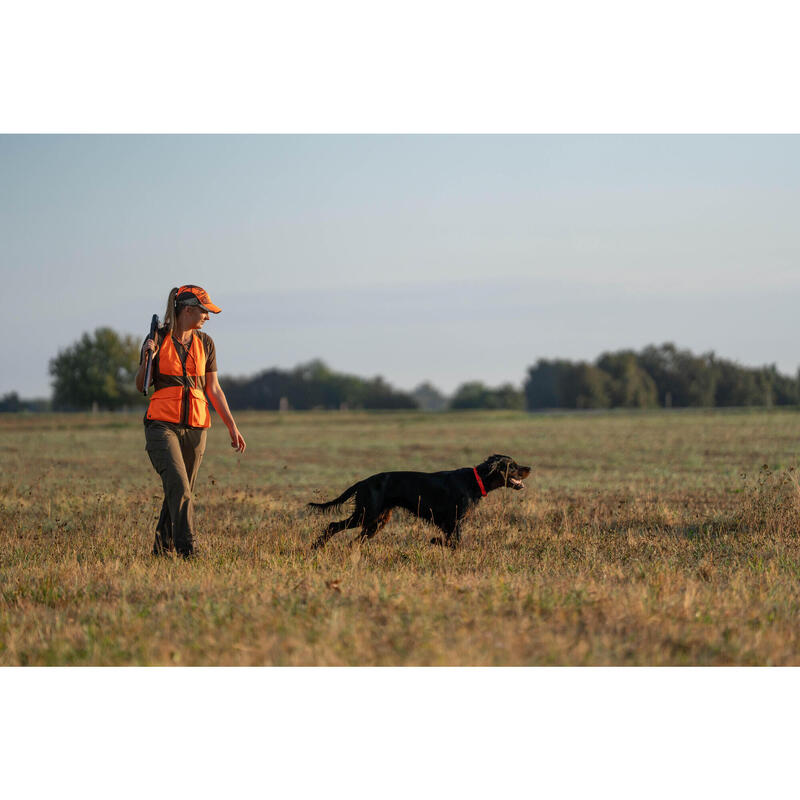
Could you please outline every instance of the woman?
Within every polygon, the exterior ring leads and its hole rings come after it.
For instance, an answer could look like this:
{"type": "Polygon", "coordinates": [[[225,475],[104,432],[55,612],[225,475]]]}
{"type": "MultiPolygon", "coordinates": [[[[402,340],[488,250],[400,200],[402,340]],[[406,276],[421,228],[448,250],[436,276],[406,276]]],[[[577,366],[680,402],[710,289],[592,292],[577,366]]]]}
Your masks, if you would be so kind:
{"type": "Polygon", "coordinates": [[[173,550],[187,559],[194,553],[194,513],[192,492],[206,443],[206,432],[211,420],[205,393],[230,432],[231,446],[242,454],[246,446],[230,412],[224,393],[218,381],[215,348],[211,338],[199,330],[209,318],[209,312],[218,313],[222,310],[212,303],[206,291],[196,285],[186,285],[170,291],[163,326],[157,331],[155,343],[150,337],[145,341],[136,381],[137,390],[144,391],[147,352],[153,353],[152,382],[155,388],[144,419],[147,452],[154,467],[161,477],[165,496],[156,530],[153,554],[160,555],[173,550]]]}

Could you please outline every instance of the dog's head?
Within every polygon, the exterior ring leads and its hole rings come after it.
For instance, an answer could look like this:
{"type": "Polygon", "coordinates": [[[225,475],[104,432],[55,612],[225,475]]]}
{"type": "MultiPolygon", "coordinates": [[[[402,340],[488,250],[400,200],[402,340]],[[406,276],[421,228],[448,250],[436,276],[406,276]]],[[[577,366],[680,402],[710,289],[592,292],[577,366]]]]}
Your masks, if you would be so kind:
{"type": "Polygon", "coordinates": [[[525,488],[523,480],[531,474],[531,467],[518,465],[510,456],[496,454],[489,457],[477,467],[480,474],[485,476],[483,480],[487,490],[506,487],[518,490],[525,488]]]}

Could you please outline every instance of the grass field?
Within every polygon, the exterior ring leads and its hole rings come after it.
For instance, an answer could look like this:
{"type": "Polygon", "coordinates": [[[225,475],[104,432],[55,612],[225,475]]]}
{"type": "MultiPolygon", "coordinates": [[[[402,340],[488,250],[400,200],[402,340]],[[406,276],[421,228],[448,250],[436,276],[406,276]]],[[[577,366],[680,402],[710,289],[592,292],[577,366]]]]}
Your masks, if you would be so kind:
{"type": "Polygon", "coordinates": [[[695,412],[677,411],[530,415],[511,413],[240,413],[236,418],[249,446],[244,457],[232,454],[224,427],[215,419],[198,482],[199,558],[188,563],[148,555],[162,492],[146,455],[140,415],[0,415],[0,664],[9,665],[757,665],[800,664],[800,497],[795,469],[800,462],[800,413],[783,410],[695,412]],[[349,547],[352,532],[340,533],[321,553],[308,547],[328,518],[305,513],[305,501],[332,497],[359,478],[386,469],[438,470],[473,465],[496,451],[535,467],[525,492],[492,492],[466,526],[460,550],[452,552],[429,546],[429,526],[400,513],[365,547],[349,547]]]}

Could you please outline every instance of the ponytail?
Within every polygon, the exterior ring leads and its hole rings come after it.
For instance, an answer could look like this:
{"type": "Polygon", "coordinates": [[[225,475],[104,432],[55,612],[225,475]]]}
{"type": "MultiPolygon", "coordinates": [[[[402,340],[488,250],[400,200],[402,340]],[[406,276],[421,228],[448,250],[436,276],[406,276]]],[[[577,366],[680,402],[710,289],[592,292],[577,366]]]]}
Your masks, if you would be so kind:
{"type": "Polygon", "coordinates": [[[176,296],[178,292],[178,287],[174,287],[170,292],[168,297],[166,310],[164,316],[164,320],[163,325],[168,335],[174,330],[177,312],[175,301],[176,296]]]}

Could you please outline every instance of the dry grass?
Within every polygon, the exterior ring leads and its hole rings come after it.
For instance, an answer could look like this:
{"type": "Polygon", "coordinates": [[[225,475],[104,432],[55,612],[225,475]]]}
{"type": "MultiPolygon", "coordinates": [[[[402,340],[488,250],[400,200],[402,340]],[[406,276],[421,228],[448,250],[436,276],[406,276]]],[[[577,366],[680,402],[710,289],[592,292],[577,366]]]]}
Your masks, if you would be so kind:
{"type": "Polygon", "coordinates": [[[439,415],[330,413],[237,415],[249,447],[243,458],[231,454],[224,428],[216,420],[197,487],[200,557],[191,563],[154,559],[148,555],[161,496],[159,482],[146,457],[140,416],[1,416],[0,421],[0,664],[567,665],[800,664],[800,576],[798,465],[800,415],[792,411],[674,412],[541,415],[489,413],[439,415]],[[382,469],[444,469],[476,463],[492,452],[506,453],[536,468],[525,492],[490,494],[465,530],[463,545],[455,554],[428,546],[429,528],[400,514],[367,547],[349,548],[350,533],[339,534],[321,554],[307,548],[326,520],[306,513],[302,504],[316,497],[330,498],[355,480],[382,469]]]}

